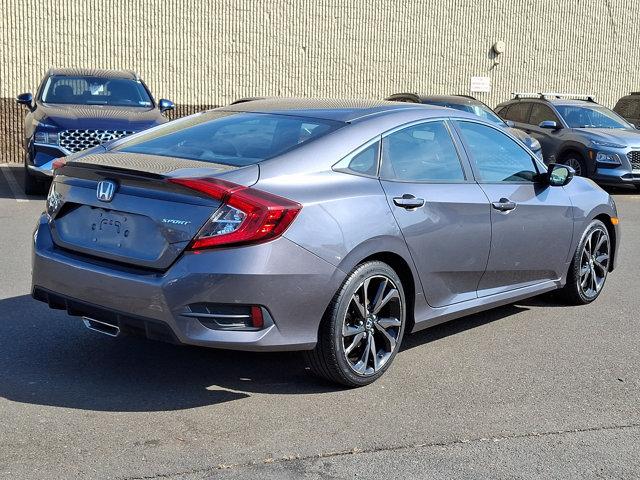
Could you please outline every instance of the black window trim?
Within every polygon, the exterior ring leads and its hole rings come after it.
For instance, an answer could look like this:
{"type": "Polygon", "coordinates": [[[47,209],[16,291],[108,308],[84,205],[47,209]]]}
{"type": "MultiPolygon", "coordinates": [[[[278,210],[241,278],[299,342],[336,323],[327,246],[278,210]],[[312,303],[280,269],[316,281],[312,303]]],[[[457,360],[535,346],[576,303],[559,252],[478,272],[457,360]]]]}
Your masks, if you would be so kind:
{"type": "Polygon", "coordinates": [[[526,148],[524,148],[521,142],[503,129],[474,119],[462,118],[452,118],[453,127],[459,137],[468,158],[475,178],[476,183],[490,185],[535,185],[536,181],[520,181],[516,182],[492,181],[483,181],[468,144],[467,143],[458,125],[459,122],[476,123],[490,128],[505,136],[511,140],[528,155],[538,175],[545,172],[540,171],[541,166],[538,160],[528,152],[526,148]]]}
{"type": "Polygon", "coordinates": [[[422,184],[433,184],[448,185],[475,183],[475,179],[473,177],[473,173],[470,169],[468,158],[450,124],[451,117],[435,117],[437,118],[421,119],[409,122],[395,127],[382,133],[379,150],[378,177],[381,181],[399,183],[422,184]],[[381,165],[383,160],[382,155],[384,138],[399,131],[418,125],[433,122],[440,122],[444,124],[454,146],[464,178],[463,180],[452,180],[448,181],[438,180],[404,180],[389,178],[385,178],[380,175],[381,165]]]}

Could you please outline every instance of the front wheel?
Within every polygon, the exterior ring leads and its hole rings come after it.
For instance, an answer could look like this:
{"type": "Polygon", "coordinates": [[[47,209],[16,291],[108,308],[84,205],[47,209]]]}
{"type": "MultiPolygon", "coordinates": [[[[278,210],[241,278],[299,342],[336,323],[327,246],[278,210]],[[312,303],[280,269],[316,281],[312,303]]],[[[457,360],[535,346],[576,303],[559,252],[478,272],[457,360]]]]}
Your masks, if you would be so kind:
{"type": "Polygon", "coordinates": [[[587,171],[584,160],[576,154],[570,154],[559,163],[572,167],[575,172],[575,176],[581,176],[586,177],[588,176],[587,171]]]}
{"type": "Polygon", "coordinates": [[[610,235],[604,223],[598,220],[593,220],[585,231],[574,255],[567,278],[567,283],[560,293],[568,303],[579,305],[591,303],[599,296],[604,286],[610,266],[611,250],[610,235]]]}
{"type": "Polygon", "coordinates": [[[404,334],[406,311],[405,295],[400,278],[389,265],[378,261],[371,261],[360,265],[350,274],[334,297],[321,323],[316,348],[306,353],[309,365],[314,373],[329,380],[346,386],[353,387],[368,385],[378,379],[390,365],[398,351],[404,334]]]}

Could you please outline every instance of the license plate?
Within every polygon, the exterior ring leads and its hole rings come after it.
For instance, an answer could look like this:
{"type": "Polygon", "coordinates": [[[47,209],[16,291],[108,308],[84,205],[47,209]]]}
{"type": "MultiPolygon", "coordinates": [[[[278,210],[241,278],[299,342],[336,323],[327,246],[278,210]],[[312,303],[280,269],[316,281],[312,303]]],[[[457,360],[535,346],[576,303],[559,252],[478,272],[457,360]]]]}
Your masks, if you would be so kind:
{"type": "Polygon", "coordinates": [[[102,244],[113,244],[120,246],[121,242],[128,238],[131,234],[131,226],[126,216],[110,212],[100,211],[95,214],[91,226],[93,237],[93,241],[102,244]]]}

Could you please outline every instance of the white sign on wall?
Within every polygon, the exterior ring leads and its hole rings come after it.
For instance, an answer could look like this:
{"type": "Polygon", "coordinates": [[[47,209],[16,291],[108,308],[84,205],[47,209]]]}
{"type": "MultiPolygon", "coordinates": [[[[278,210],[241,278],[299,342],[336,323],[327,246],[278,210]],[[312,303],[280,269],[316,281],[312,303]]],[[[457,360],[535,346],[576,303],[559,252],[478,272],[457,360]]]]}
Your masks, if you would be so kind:
{"type": "Polygon", "coordinates": [[[491,93],[491,77],[479,77],[473,76],[475,77],[471,77],[470,84],[470,91],[474,92],[491,93]]]}

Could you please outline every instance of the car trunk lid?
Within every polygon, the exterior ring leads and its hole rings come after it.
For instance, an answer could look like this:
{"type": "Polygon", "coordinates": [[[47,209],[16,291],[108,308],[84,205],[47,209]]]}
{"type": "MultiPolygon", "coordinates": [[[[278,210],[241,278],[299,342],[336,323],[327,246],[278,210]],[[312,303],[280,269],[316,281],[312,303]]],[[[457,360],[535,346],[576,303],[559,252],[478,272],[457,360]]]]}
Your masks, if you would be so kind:
{"type": "Polygon", "coordinates": [[[187,247],[202,226],[220,205],[219,201],[170,182],[170,178],[193,177],[217,177],[249,187],[258,180],[258,165],[238,167],[170,157],[125,153],[107,153],[74,159],[58,169],[47,203],[53,239],[57,246],[80,254],[129,265],[159,270],[166,270],[187,247]],[[98,198],[100,194],[107,194],[112,187],[112,194],[98,198]]]}

